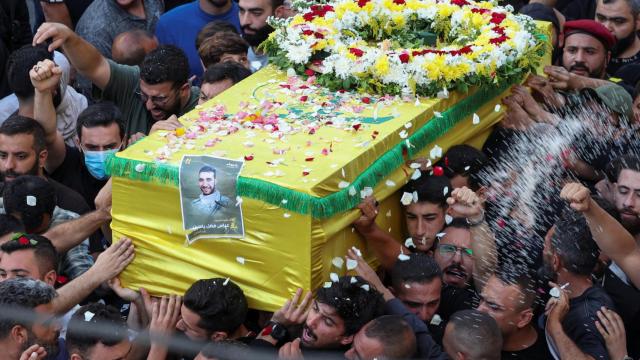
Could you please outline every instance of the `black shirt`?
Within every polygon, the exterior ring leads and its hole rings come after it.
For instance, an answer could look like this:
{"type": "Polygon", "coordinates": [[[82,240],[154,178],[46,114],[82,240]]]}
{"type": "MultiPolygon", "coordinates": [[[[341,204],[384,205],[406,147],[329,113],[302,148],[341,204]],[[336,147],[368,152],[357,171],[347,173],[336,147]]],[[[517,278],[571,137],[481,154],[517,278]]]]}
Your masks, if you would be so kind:
{"type": "Polygon", "coordinates": [[[602,359],[609,360],[609,355],[603,338],[594,324],[597,319],[597,312],[603,306],[610,309],[615,309],[613,301],[601,287],[595,285],[585,291],[581,296],[571,299],[569,311],[562,322],[563,328],[566,334],[576,345],[581,351],[597,360],[602,359]]]}
{"type": "Polygon", "coordinates": [[[615,304],[617,312],[621,317],[624,323],[627,340],[627,349],[630,357],[636,359],[640,357],[640,291],[629,283],[624,281],[612,271],[612,268],[617,268],[617,265],[613,265],[607,268],[601,282],[603,288],[611,298],[615,304]]]}
{"type": "Polygon", "coordinates": [[[106,184],[107,180],[100,180],[93,177],[86,168],[83,155],[78,149],[65,144],[66,152],[65,157],[62,163],[55,170],[51,175],[51,177],[79,193],[84,199],[91,209],[95,209],[95,199],[98,193],[102,188],[106,184]]]}
{"type": "Polygon", "coordinates": [[[522,350],[518,351],[503,351],[501,354],[501,360],[541,360],[554,359],[549,351],[546,341],[544,333],[536,329],[538,336],[536,342],[531,346],[522,350]]]}
{"type": "MultiPolygon", "coordinates": [[[[62,209],[70,211],[80,215],[84,214],[90,211],[89,207],[81,196],[76,192],[51,178],[46,178],[53,186],[55,190],[56,198],[56,206],[62,209]]],[[[4,189],[4,182],[0,184],[0,197],[4,189]]]]}
{"type": "Polygon", "coordinates": [[[632,56],[627,58],[616,58],[612,56],[607,67],[607,73],[612,74],[616,74],[623,66],[632,64],[636,64],[640,63],[640,51],[632,56]]]}
{"type": "Polygon", "coordinates": [[[478,301],[477,293],[473,287],[461,288],[444,284],[441,291],[441,298],[438,313],[444,321],[448,321],[454,313],[460,310],[473,309],[477,307],[478,301]]]}

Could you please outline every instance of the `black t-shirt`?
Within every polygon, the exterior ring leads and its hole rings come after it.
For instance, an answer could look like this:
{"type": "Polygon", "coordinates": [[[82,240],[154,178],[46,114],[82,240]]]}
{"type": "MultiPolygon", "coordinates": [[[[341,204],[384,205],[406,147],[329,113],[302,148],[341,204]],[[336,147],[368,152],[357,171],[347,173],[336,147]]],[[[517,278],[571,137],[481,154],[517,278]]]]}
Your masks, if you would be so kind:
{"type": "Polygon", "coordinates": [[[611,298],[615,304],[617,312],[621,317],[624,323],[627,340],[628,355],[635,359],[640,358],[640,290],[636,289],[633,285],[626,283],[612,271],[612,267],[617,269],[617,266],[612,264],[612,266],[606,269],[603,277],[601,281],[602,286],[607,293],[611,298]]]}
{"type": "Polygon", "coordinates": [[[102,188],[106,184],[107,180],[99,180],[93,177],[86,168],[83,155],[78,149],[65,145],[66,149],[66,154],[63,162],[55,170],[51,175],[51,177],[79,193],[84,199],[91,209],[95,209],[95,199],[98,193],[102,188]]]}
{"type": "Polygon", "coordinates": [[[478,304],[478,296],[474,287],[461,288],[444,284],[441,291],[441,298],[438,313],[444,321],[448,321],[456,311],[476,308],[478,304]]]}
{"type": "Polygon", "coordinates": [[[610,309],[615,309],[613,301],[601,287],[595,285],[585,291],[581,296],[571,299],[569,311],[562,323],[564,331],[568,337],[572,340],[581,351],[595,359],[609,359],[609,355],[603,338],[594,324],[597,319],[597,312],[603,306],[610,309]]]}
{"type": "MultiPolygon", "coordinates": [[[[76,192],[51,178],[46,179],[52,184],[56,194],[56,206],[62,209],[70,211],[80,215],[87,213],[90,209],[82,197],[76,192]]],[[[0,197],[4,189],[5,183],[0,183],[0,197]]]]}
{"type": "Polygon", "coordinates": [[[503,351],[501,354],[501,360],[543,360],[554,359],[549,351],[544,333],[536,329],[538,336],[536,342],[531,346],[522,350],[518,351],[503,351]]]}
{"type": "Polygon", "coordinates": [[[639,52],[630,57],[626,58],[616,58],[612,56],[607,67],[607,73],[612,74],[616,74],[624,65],[639,64],[640,62],[640,50],[639,52]]]}

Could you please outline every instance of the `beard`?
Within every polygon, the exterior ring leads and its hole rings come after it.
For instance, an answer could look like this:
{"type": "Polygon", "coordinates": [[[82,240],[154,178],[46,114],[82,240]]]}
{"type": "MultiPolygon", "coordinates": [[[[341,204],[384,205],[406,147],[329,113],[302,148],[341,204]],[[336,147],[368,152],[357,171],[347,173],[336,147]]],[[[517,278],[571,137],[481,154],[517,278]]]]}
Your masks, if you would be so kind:
{"type": "Polygon", "coordinates": [[[157,118],[151,112],[151,114],[155,121],[165,120],[167,119],[172,115],[174,115],[179,116],[180,112],[181,107],[182,109],[181,103],[179,98],[177,98],[174,104],[166,108],[158,108],[153,110],[160,111],[161,111],[161,115],[157,118]]]}
{"type": "Polygon", "coordinates": [[[615,57],[627,50],[633,43],[635,40],[637,36],[636,31],[633,31],[626,37],[618,40],[616,44],[612,50],[612,56],[615,57]]]}
{"type": "Polygon", "coordinates": [[[52,358],[59,353],[60,349],[58,341],[59,334],[55,338],[55,340],[51,343],[47,343],[41,340],[43,339],[38,339],[32,331],[28,329],[27,332],[27,340],[19,352],[24,352],[31,346],[37,344],[45,349],[47,354],[47,358],[52,358]]]}
{"type": "Polygon", "coordinates": [[[552,266],[543,260],[543,265],[538,268],[537,273],[538,278],[540,287],[547,288],[549,287],[548,282],[557,282],[557,274],[554,270],[552,266]]]}
{"type": "Polygon", "coordinates": [[[259,29],[254,29],[249,26],[245,26],[242,28],[243,32],[243,37],[252,47],[256,47],[266,40],[270,34],[274,31],[274,28],[267,24],[259,29]],[[247,34],[245,29],[250,29],[256,32],[253,34],[247,34]]]}
{"type": "Polygon", "coordinates": [[[0,182],[4,182],[7,181],[6,178],[8,176],[16,178],[23,175],[32,175],[37,176],[39,173],[39,165],[37,161],[36,160],[33,166],[33,167],[26,172],[24,173],[19,173],[12,170],[4,171],[0,171],[0,182]]]}

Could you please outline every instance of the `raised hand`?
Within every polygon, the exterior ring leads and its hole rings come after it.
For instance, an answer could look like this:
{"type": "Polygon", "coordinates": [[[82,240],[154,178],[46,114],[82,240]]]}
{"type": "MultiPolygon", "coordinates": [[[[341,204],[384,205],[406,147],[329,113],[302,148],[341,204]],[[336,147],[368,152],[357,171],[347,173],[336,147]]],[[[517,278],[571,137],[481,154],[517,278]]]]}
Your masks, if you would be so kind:
{"type": "Polygon", "coordinates": [[[47,355],[47,353],[44,347],[37,345],[39,344],[34,344],[25,350],[21,355],[19,359],[22,360],[39,360],[44,359],[47,355]]]}
{"type": "Polygon", "coordinates": [[[62,69],[49,59],[44,60],[39,62],[31,69],[29,73],[32,84],[37,91],[42,92],[51,91],[58,88],[62,74],[62,69]]]}
{"type": "Polygon", "coordinates": [[[71,29],[64,25],[59,23],[48,22],[41,25],[34,36],[32,45],[37,46],[35,45],[41,44],[49,40],[52,42],[50,44],[47,49],[51,52],[61,47],[74,33],[71,29]]]}
{"type": "Polygon", "coordinates": [[[597,313],[598,319],[595,323],[598,330],[604,339],[611,359],[623,359],[628,355],[627,351],[625,329],[624,324],[620,316],[615,312],[609,309],[602,307],[597,313]]]}
{"type": "Polygon", "coordinates": [[[449,205],[450,216],[466,218],[473,222],[482,220],[484,216],[483,204],[479,197],[473,191],[466,187],[454,189],[451,193],[451,197],[447,198],[447,202],[449,205]]]}
{"type": "Polygon", "coordinates": [[[122,287],[119,277],[116,277],[108,280],[108,284],[111,289],[122,299],[131,302],[133,302],[138,299],[141,295],[137,291],[122,287]]]}
{"type": "Polygon", "coordinates": [[[282,308],[281,308],[274,313],[271,320],[283,326],[288,327],[294,325],[302,324],[306,320],[310,307],[312,292],[307,292],[299,305],[298,303],[303,292],[302,288],[298,288],[293,298],[286,301],[282,308]]]}
{"type": "Polygon", "coordinates": [[[103,280],[101,281],[107,281],[119,275],[123,271],[126,266],[132,262],[135,256],[135,253],[132,241],[127,238],[122,238],[118,243],[113,244],[102,253],[98,257],[94,265],[91,269],[101,276],[103,280]]]}
{"type": "Polygon", "coordinates": [[[570,207],[577,211],[584,212],[589,211],[592,199],[591,198],[590,190],[581,184],[579,183],[567,183],[563,188],[560,193],[560,197],[565,200],[569,203],[570,207]]]}
{"type": "Polygon", "coordinates": [[[302,352],[300,348],[300,338],[298,338],[293,341],[285,344],[279,349],[279,359],[288,360],[299,360],[304,359],[302,352]]]}
{"type": "Polygon", "coordinates": [[[153,335],[170,336],[175,330],[181,314],[182,297],[175,295],[171,295],[169,296],[163,296],[160,300],[153,303],[151,316],[150,331],[153,335]]]}
{"type": "Polygon", "coordinates": [[[557,289],[559,296],[557,297],[551,297],[547,303],[545,309],[545,314],[548,316],[547,321],[552,322],[561,323],[569,310],[569,298],[568,291],[562,288],[558,285],[550,281],[549,284],[553,290],[553,288],[557,289]]]}

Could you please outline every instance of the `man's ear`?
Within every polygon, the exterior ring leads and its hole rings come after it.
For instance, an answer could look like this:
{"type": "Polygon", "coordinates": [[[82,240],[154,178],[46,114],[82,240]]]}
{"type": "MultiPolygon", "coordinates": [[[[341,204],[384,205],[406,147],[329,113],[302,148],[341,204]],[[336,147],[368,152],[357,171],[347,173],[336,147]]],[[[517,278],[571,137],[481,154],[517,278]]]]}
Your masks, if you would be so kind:
{"type": "Polygon", "coordinates": [[[532,319],[533,319],[533,313],[532,309],[527,309],[520,312],[518,321],[515,325],[519,328],[523,328],[529,324],[530,324],[532,319]]]}
{"type": "Polygon", "coordinates": [[[481,202],[486,202],[487,198],[487,194],[489,189],[487,186],[480,186],[480,187],[476,192],[476,194],[479,198],[481,202]]]}
{"type": "Polygon", "coordinates": [[[52,270],[45,274],[43,281],[47,284],[53,286],[54,286],[57,279],[57,272],[54,270],[52,270]]]}
{"type": "Polygon", "coordinates": [[[10,334],[13,340],[17,343],[21,345],[21,346],[27,344],[29,340],[28,337],[28,331],[24,326],[20,325],[16,325],[11,328],[10,334]]]}
{"type": "Polygon", "coordinates": [[[215,331],[210,337],[210,339],[214,342],[219,342],[227,339],[228,337],[228,336],[227,332],[221,331],[215,331]]]}
{"type": "Polygon", "coordinates": [[[558,254],[554,252],[552,258],[553,258],[552,263],[553,268],[554,272],[558,273],[563,267],[562,261],[558,255],[558,254]]]}
{"type": "Polygon", "coordinates": [[[343,336],[341,340],[340,339],[340,344],[343,345],[350,345],[353,341],[354,335],[350,335],[348,336],[343,336]]]}
{"type": "Polygon", "coordinates": [[[48,150],[44,149],[38,155],[38,164],[40,168],[44,168],[48,155],[48,150]]]}
{"type": "Polygon", "coordinates": [[[282,18],[286,18],[286,9],[284,5],[279,5],[274,11],[274,17],[277,18],[281,19],[282,18]]]}

